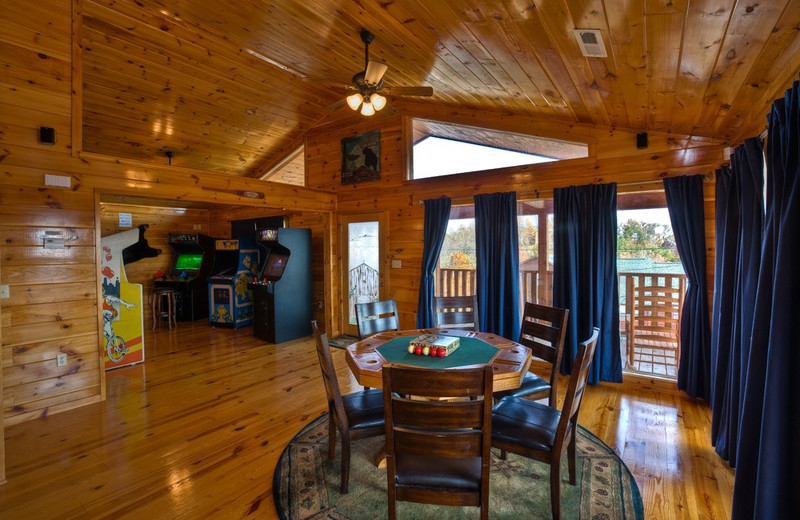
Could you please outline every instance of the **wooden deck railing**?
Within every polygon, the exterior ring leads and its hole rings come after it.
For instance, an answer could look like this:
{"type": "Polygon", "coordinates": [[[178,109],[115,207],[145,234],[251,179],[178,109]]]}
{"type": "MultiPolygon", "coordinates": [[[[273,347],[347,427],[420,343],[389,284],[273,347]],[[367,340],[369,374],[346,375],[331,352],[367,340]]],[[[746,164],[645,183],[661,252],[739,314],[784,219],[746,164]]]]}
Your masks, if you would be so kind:
{"type": "Polygon", "coordinates": [[[680,355],[680,317],[682,310],[686,284],[686,278],[684,274],[623,272],[619,273],[620,299],[620,325],[621,347],[626,369],[641,373],[660,375],[676,378],[680,355]]]}
{"type": "MultiPolygon", "coordinates": [[[[436,296],[460,296],[476,294],[476,271],[472,269],[438,269],[435,273],[436,281],[436,287],[435,292],[436,296]]],[[[553,271],[547,271],[546,278],[541,279],[538,271],[520,271],[520,299],[522,304],[527,301],[544,305],[552,305],[552,289],[553,271]]]]}

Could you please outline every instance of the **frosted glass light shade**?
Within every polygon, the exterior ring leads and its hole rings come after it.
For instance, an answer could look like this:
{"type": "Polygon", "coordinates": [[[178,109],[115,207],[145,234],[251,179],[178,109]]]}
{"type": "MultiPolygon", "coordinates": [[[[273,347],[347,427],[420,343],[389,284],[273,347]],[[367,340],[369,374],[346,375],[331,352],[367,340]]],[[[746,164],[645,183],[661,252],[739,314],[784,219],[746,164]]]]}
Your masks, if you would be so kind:
{"type": "Polygon", "coordinates": [[[379,94],[373,94],[370,100],[372,104],[376,111],[378,111],[385,107],[386,103],[386,98],[379,94]]]}
{"type": "Polygon", "coordinates": [[[361,110],[361,114],[365,116],[370,116],[375,114],[375,109],[372,104],[369,100],[365,100],[363,104],[361,110]]]}
{"type": "Polygon", "coordinates": [[[346,98],[347,103],[350,108],[354,110],[358,109],[363,100],[363,99],[360,93],[354,93],[346,98]]]}

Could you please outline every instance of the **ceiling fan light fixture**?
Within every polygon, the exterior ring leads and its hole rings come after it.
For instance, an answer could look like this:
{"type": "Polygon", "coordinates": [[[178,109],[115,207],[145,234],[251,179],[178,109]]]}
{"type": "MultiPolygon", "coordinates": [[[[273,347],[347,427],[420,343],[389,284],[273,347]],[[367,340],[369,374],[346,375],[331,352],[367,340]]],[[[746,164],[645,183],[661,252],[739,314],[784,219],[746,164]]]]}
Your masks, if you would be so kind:
{"type": "Polygon", "coordinates": [[[361,114],[365,116],[371,116],[375,114],[375,106],[374,108],[372,104],[368,99],[363,102],[363,104],[361,110],[361,114]]]}
{"type": "Polygon", "coordinates": [[[346,101],[349,107],[353,110],[358,110],[363,100],[363,96],[359,93],[354,93],[346,98],[346,101]]]}
{"type": "Polygon", "coordinates": [[[387,101],[385,97],[381,95],[376,93],[371,96],[370,99],[371,103],[376,111],[378,111],[385,107],[387,101]]]}

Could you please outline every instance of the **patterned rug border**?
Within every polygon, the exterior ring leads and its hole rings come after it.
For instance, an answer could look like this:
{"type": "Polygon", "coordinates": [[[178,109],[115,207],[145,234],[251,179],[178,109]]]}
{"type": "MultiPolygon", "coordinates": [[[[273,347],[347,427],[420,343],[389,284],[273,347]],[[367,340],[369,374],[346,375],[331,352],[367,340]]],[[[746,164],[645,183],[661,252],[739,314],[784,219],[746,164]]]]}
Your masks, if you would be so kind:
{"type": "MultiPolygon", "coordinates": [[[[273,477],[273,497],[276,511],[281,520],[292,520],[287,509],[289,503],[288,496],[291,492],[283,483],[281,469],[285,461],[292,462],[287,458],[294,443],[302,444],[304,442],[298,439],[302,435],[312,431],[323,421],[327,423],[328,417],[327,412],[305,424],[295,435],[282,452],[277,462],[273,477]],[[281,496],[285,492],[287,497],[281,496]]],[[[640,490],[630,470],[620,457],[618,453],[606,444],[598,437],[588,430],[578,425],[581,434],[594,443],[603,446],[608,449],[609,453],[614,455],[619,462],[618,467],[620,472],[625,474],[630,484],[630,497],[633,507],[633,515],[627,516],[623,510],[621,516],[615,517],[602,516],[602,520],[644,520],[644,509],[640,490]]],[[[331,515],[321,510],[318,515],[314,514],[312,518],[327,519],[347,519],[334,511],[331,515]]],[[[337,454],[341,451],[337,445],[337,454]]],[[[579,465],[582,457],[579,457],[578,461],[579,465]]],[[[328,460],[325,452],[325,459],[328,460]]]]}

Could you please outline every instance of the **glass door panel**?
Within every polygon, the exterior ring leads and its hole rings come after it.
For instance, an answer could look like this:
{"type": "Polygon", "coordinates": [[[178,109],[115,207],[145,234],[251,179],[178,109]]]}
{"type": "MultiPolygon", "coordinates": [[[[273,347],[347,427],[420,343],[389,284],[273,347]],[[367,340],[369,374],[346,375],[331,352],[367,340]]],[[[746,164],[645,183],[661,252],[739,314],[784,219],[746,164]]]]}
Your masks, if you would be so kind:
{"type": "Polygon", "coordinates": [[[379,254],[379,224],[376,220],[367,222],[354,222],[348,224],[348,312],[349,324],[356,325],[355,304],[373,302],[379,300],[380,259],[379,254]]]}
{"type": "Polygon", "coordinates": [[[355,308],[356,304],[376,301],[384,299],[384,291],[383,276],[385,271],[382,234],[386,226],[381,223],[382,215],[356,215],[342,217],[343,245],[343,287],[341,288],[343,297],[343,327],[345,334],[358,335],[355,308]]]}

